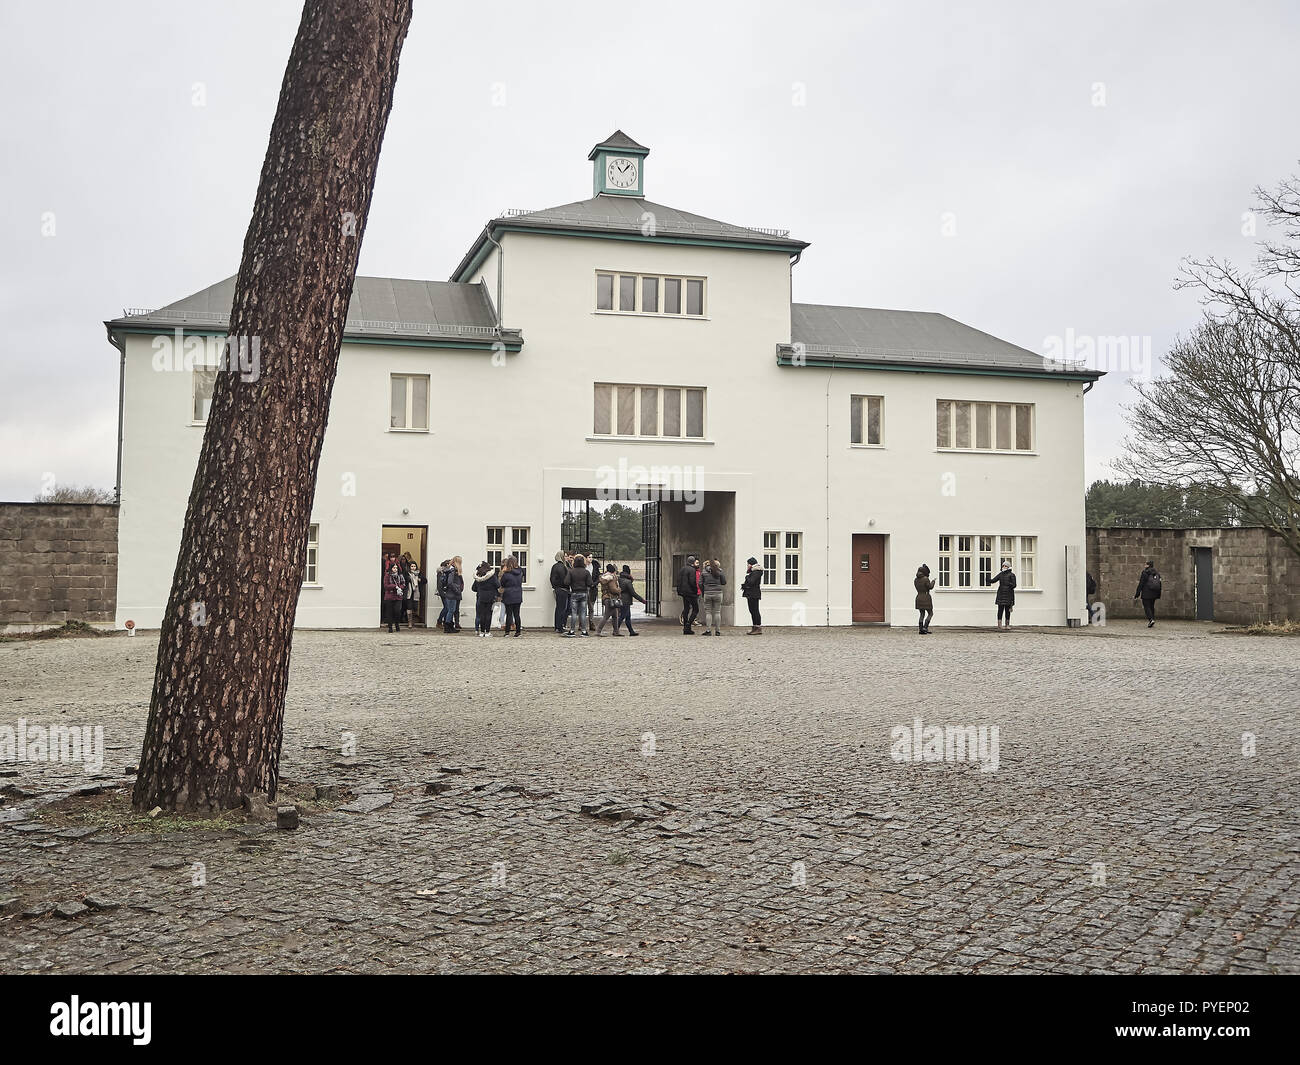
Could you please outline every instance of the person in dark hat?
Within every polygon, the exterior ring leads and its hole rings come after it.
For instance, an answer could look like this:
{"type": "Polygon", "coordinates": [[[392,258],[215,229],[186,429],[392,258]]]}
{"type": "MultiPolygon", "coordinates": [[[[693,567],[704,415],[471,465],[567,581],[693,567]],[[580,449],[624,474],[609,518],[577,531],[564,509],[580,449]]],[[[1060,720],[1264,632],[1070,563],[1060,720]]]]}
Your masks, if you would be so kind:
{"type": "Polygon", "coordinates": [[[935,585],[935,581],[930,576],[930,570],[927,564],[923,564],[918,568],[914,583],[916,591],[915,606],[919,614],[919,634],[924,635],[930,634],[929,625],[933,615],[933,601],[931,592],[935,585]]]}
{"type": "MultiPolygon", "coordinates": [[[[625,624],[630,637],[639,635],[631,626],[631,607],[634,600],[646,605],[646,600],[635,591],[634,583],[629,565],[624,564],[618,577],[621,599],[621,610],[618,622],[625,624]]],[[[615,627],[615,635],[619,635],[617,626],[615,627]]]]}
{"type": "Polygon", "coordinates": [[[747,561],[747,570],[742,585],[742,595],[746,599],[751,617],[751,628],[745,635],[762,635],[762,621],[759,605],[764,569],[752,555],[747,561]]]}

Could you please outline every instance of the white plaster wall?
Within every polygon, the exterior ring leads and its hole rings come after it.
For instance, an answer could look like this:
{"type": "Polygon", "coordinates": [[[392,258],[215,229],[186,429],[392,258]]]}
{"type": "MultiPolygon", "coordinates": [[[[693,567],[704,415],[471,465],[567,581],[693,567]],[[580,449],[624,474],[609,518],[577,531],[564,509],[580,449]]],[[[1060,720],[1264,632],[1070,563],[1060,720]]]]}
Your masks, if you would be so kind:
{"type": "MultiPolygon", "coordinates": [[[[547,626],[553,608],[545,574],[559,542],[562,487],[599,487],[603,466],[700,467],[702,488],[736,493],[736,574],[750,554],[760,555],[764,529],[803,531],[805,580],[801,590],[764,589],[764,623],[849,624],[853,532],[888,534],[887,612],[892,624],[913,623],[911,578],[919,561],[934,561],[939,532],[1037,534],[1042,591],[1019,594],[1016,618],[1027,625],[1065,621],[1064,547],[1084,540],[1082,387],[1077,383],[954,375],[777,367],[774,347],[789,340],[789,268],[786,254],[506,233],[504,324],[524,330],[525,349],[494,366],[490,352],[344,343],[312,515],[320,530],[319,585],[301,593],[297,624],[308,627],[367,627],[378,624],[378,552],[383,524],[429,525],[431,569],[442,557],[461,553],[469,569],[484,555],[487,524],[531,526],[530,582],[523,613],[526,626],[547,626]],[[593,381],[707,387],[706,443],[590,441],[593,381]],[[935,398],[1036,403],[1037,455],[942,454],[933,447],[935,398]],[[594,313],[594,273],[599,269],[702,275],[708,277],[707,318],[695,320],[594,313]],[[433,377],[431,433],[388,431],[390,373],[428,373],[433,377]],[[849,447],[849,395],[885,395],[885,446],[879,450],[849,447]],[[941,494],[941,475],[956,475],[956,495],[941,494]],[[827,385],[832,426],[827,436],[827,385]]],[[[128,342],[117,619],[154,628],[164,610],[202,430],[189,424],[191,375],[152,370],[149,337],[129,337],[128,342]]],[[[936,624],[993,624],[991,592],[936,592],[936,624]]],[[[476,273],[496,300],[495,262],[476,273]]],[[[675,612],[675,598],[665,597],[665,615],[675,612]]]]}

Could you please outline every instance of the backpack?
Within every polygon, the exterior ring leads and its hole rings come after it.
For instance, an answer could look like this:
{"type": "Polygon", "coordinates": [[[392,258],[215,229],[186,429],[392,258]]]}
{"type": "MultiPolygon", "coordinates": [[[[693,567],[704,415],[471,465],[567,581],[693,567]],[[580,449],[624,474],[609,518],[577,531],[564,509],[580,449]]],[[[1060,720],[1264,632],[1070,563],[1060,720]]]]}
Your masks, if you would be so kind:
{"type": "Polygon", "coordinates": [[[436,594],[443,597],[447,591],[447,583],[450,570],[444,569],[439,569],[436,581],[436,594]]]}
{"type": "Polygon", "coordinates": [[[1148,575],[1145,587],[1148,592],[1161,593],[1161,578],[1158,572],[1154,571],[1148,575]]]}
{"type": "Polygon", "coordinates": [[[618,575],[615,573],[607,573],[601,576],[602,592],[603,598],[610,599],[617,599],[621,598],[621,588],[618,575]]]}

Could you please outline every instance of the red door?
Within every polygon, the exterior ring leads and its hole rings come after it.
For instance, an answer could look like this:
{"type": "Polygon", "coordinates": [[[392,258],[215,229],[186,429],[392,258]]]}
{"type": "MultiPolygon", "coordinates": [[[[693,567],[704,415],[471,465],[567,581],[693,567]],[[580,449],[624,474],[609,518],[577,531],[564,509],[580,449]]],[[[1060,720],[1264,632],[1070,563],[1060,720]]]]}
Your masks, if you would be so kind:
{"type": "Polygon", "coordinates": [[[852,616],[853,622],[885,622],[885,536],[877,534],[855,534],[852,538],[852,616]]]}

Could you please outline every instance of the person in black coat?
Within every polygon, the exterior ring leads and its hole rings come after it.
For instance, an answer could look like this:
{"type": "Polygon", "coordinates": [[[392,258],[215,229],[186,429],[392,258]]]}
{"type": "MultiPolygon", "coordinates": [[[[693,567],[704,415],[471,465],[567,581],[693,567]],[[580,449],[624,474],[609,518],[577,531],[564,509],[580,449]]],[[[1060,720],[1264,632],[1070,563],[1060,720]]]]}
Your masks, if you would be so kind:
{"type": "Polygon", "coordinates": [[[1002,629],[1005,616],[1005,628],[1010,629],[1011,615],[1015,600],[1016,577],[1012,571],[1010,562],[1003,561],[1000,572],[991,579],[990,586],[996,585],[995,603],[998,609],[997,615],[998,627],[1002,629]]]}
{"type": "Polygon", "coordinates": [[[472,589],[476,594],[476,634],[482,637],[490,637],[492,613],[500,588],[496,567],[490,566],[485,560],[477,567],[472,589]]]}
{"type": "Polygon", "coordinates": [[[751,628],[745,635],[762,635],[762,622],[759,604],[761,599],[761,590],[764,570],[756,558],[751,556],[747,561],[747,570],[742,585],[742,595],[746,600],[751,617],[751,628]]]}
{"type": "Polygon", "coordinates": [[[587,568],[587,560],[582,554],[575,554],[572,565],[569,570],[567,578],[567,585],[570,595],[570,621],[573,629],[564,631],[566,636],[585,637],[589,635],[589,597],[596,580],[587,568]]]}
{"type": "Polygon", "coordinates": [[[569,566],[569,557],[562,551],[556,551],[555,560],[549,575],[555,601],[554,622],[554,630],[558,635],[565,632],[569,610],[569,591],[567,585],[569,566]]]}
{"type": "Polygon", "coordinates": [[[694,556],[688,556],[685,564],[679,572],[677,583],[677,591],[683,601],[683,635],[694,635],[692,626],[699,612],[699,593],[698,572],[694,556]]]}
{"type": "MultiPolygon", "coordinates": [[[[625,623],[629,636],[635,636],[639,635],[631,626],[631,607],[634,600],[646,605],[646,600],[636,592],[630,566],[624,565],[619,576],[619,584],[622,607],[619,618],[619,623],[625,623]]],[[[615,635],[619,634],[616,626],[615,635]]]]}
{"type": "Polygon", "coordinates": [[[1148,622],[1148,628],[1153,627],[1155,623],[1155,611],[1154,602],[1161,597],[1162,578],[1151,559],[1141,573],[1134,598],[1142,601],[1145,616],[1148,622]]]}
{"type": "Polygon", "coordinates": [[[447,610],[444,622],[444,634],[457,634],[462,631],[459,619],[461,602],[464,590],[464,579],[461,571],[462,563],[461,556],[454,556],[450,561],[450,567],[444,581],[444,593],[446,597],[447,610]]]}
{"type": "Polygon", "coordinates": [[[923,635],[930,634],[929,626],[933,616],[933,604],[932,591],[935,586],[935,581],[930,576],[930,570],[927,564],[923,564],[918,568],[914,581],[914,587],[916,591],[915,606],[919,615],[919,634],[923,635]]]}
{"type": "Polygon", "coordinates": [[[523,593],[523,572],[513,554],[504,561],[499,579],[501,591],[501,598],[505,613],[504,633],[508,634],[513,620],[515,637],[520,636],[522,629],[520,615],[523,593]]]}

